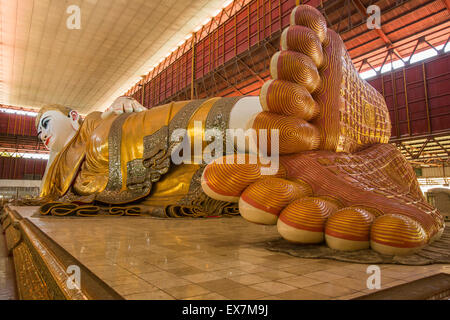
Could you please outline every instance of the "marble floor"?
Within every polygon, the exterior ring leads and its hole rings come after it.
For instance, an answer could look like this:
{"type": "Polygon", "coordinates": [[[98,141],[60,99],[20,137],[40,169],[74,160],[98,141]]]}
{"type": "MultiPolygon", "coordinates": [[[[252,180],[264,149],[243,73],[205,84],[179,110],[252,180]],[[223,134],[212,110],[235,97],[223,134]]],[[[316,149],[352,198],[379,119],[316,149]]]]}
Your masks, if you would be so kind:
{"type": "MultiPolygon", "coordinates": [[[[255,245],[262,242],[279,238],[275,227],[250,224],[240,217],[201,219],[164,219],[133,217],[72,218],[30,217],[37,208],[29,207],[19,210],[54,240],[119,293],[127,299],[272,299],[350,299],[373,292],[365,285],[369,276],[366,272],[368,265],[347,263],[324,259],[305,259],[268,251],[255,245]]],[[[381,265],[381,290],[441,272],[450,273],[450,265],[437,264],[426,266],[381,265]]]]}

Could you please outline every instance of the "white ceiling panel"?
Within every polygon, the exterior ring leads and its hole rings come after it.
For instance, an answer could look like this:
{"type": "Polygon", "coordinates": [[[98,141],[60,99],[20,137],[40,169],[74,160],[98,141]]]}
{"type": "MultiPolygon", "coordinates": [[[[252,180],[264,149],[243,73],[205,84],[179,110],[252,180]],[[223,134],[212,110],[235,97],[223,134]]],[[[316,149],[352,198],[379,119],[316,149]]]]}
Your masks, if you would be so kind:
{"type": "Polygon", "coordinates": [[[225,0],[0,0],[1,29],[0,60],[0,103],[16,106],[38,108],[45,104],[58,103],[73,107],[85,114],[95,110],[103,110],[118,96],[124,93],[175,47],[198,26],[224,6],[225,0]],[[81,15],[81,29],[69,29],[66,22],[71,15],[65,11],[72,5],[79,6],[81,15]]]}

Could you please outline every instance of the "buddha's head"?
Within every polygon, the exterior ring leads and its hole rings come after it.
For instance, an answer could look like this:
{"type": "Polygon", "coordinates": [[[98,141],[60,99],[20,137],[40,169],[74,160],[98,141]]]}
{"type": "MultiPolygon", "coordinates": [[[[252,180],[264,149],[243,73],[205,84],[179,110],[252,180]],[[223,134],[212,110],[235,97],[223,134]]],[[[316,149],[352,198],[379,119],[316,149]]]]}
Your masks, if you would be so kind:
{"type": "Polygon", "coordinates": [[[37,116],[35,124],[38,132],[38,136],[42,141],[46,148],[52,151],[60,151],[72,138],[79,129],[81,121],[80,117],[77,111],[71,109],[60,105],[49,105],[41,108],[37,116]]]}

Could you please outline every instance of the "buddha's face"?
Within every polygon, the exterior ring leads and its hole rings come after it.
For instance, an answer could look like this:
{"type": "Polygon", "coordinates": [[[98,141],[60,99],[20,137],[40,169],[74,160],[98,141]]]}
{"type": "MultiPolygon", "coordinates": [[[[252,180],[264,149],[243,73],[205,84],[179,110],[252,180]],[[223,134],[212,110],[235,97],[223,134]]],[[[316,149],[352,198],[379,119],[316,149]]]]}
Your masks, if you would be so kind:
{"type": "Polygon", "coordinates": [[[57,110],[49,110],[42,115],[37,129],[39,138],[40,138],[47,149],[55,151],[60,151],[70,140],[78,130],[80,126],[79,123],[79,116],[77,112],[73,110],[70,112],[68,116],[57,110]]]}

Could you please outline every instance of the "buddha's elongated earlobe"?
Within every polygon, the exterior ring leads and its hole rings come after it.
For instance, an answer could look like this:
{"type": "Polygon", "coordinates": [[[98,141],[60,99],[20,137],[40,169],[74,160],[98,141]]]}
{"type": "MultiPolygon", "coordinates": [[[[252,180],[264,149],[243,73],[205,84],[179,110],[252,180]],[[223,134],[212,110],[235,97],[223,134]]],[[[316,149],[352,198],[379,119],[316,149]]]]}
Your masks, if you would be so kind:
{"type": "Polygon", "coordinates": [[[71,117],[72,121],[77,121],[79,117],[78,113],[76,112],[78,111],[72,110],[69,115],[71,117]]]}
{"type": "Polygon", "coordinates": [[[73,110],[71,110],[69,114],[69,117],[71,120],[72,127],[76,132],[79,128],[79,119],[80,117],[77,111],[73,110]]]}

